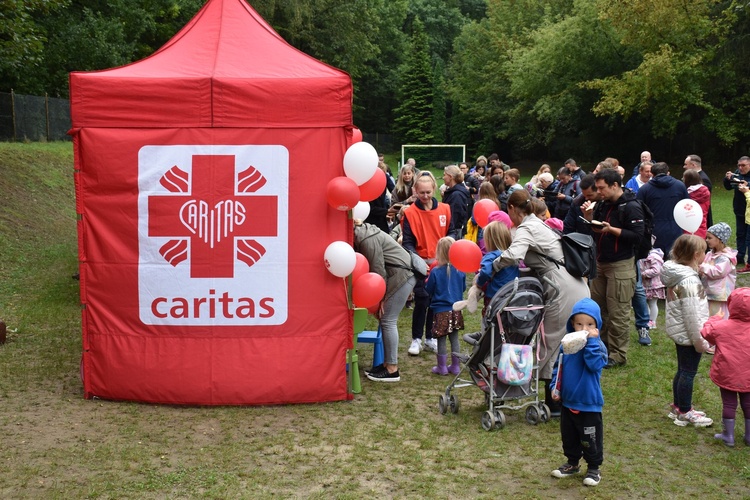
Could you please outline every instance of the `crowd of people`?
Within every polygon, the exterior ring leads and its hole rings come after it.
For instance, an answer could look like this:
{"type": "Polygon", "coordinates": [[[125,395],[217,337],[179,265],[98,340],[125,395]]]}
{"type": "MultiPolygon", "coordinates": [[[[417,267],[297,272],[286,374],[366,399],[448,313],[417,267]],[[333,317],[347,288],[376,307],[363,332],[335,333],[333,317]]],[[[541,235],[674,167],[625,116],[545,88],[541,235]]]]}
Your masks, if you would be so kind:
{"type": "Polygon", "coordinates": [[[412,158],[401,167],[394,179],[381,157],[381,165],[390,181],[382,196],[372,202],[369,219],[355,222],[355,248],[368,258],[372,270],[386,278],[387,291],[379,313],[385,344],[385,363],[366,373],[370,381],[399,382],[397,318],[404,307],[412,308],[411,341],[407,354],[415,356],[426,350],[436,353],[435,375],[457,374],[460,370],[458,332],[464,328],[466,275],[451,264],[448,253],[454,241],[464,238],[477,242],[484,256],[474,276],[469,298],[483,295],[485,308],[498,289],[524,272],[541,279],[545,297],[543,326],[545,350],[538,353],[538,374],[545,387],[544,399],[553,417],[560,417],[565,464],[551,473],[557,478],[577,474],[582,457],[589,465],[584,485],[598,485],[603,455],[601,407],[603,402],[599,378],[603,369],[616,369],[627,364],[631,330],[635,329],[640,346],[651,346],[651,330],[656,328],[660,300],[664,303],[666,335],[675,343],[677,366],[668,416],[679,426],[709,427],[714,421],[692,405],[693,383],[704,352],[714,356],[710,378],[722,389],[722,431],[714,437],[733,447],[737,399],[745,415],[745,443],[750,445],[750,330],[744,321],[750,314],[750,289],[735,289],[737,274],[750,273],[750,157],[740,157],[736,170],[726,172],[722,187],[732,191],[736,250],[727,246],[733,230],[728,221],[712,222],[711,183],[699,156],[687,155],[679,179],[665,162],[653,162],[650,153],[644,150],[630,177],[615,158],[605,158],[588,174],[571,158],[553,174],[551,166],[543,164],[527,184],[520,184],[521,173],[506,164],[495,154],[444,168],[441,187],[431,172],[418,169],[412,158]],[[560,235],[573,232],[591,235],[597,249],[596,273],[589,279],[573,276],[560,263],[564,258],[560,235]],[[701,206],[704,215],[696,232],[688,233],[677,224],[673,212],[679,201],[689,198],[701,206]],[[564,378],[560,376],[561,341],[568,332],[587,331],[587,344],[581,355],[566,356],[564,378]],[[484,198],[496,202],[497,208],[482,225],[473,217],[472,206],[484,198]],[[426,276],[416,272],[410,262],[416,255],[430,266],[426,276]],[[648,256],[638,250],[653,231],[648,256]]]}

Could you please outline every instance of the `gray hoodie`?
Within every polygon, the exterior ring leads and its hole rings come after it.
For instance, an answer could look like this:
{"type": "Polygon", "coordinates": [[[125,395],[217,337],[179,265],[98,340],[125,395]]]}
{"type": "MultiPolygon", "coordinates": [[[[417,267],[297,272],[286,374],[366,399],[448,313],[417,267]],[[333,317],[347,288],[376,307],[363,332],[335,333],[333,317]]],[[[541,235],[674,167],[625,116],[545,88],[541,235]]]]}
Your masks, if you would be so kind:
{"type": "Polygon", "coordinates": [[[389,235],[372,224],[364,223],[354,227],[354,249],[363,254],[368,261],[370,267],[370,271],[378,274],[386,280],[386,288],[385,299],[387,299],[400,288],[413,274],[411,270],[411,255],[389,235]]]}

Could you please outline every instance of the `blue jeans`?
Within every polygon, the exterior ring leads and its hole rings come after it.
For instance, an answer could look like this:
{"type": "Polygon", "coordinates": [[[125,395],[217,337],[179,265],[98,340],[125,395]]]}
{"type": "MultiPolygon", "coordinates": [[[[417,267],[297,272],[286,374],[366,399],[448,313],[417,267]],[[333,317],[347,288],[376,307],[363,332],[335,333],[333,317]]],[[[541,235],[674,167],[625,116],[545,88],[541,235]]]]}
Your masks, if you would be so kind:
{"type": "Polygon", "coordinates": [[[635,314],[635,323],[636,329],[647,328],[649,327],[650,313],[641,277],[640,268],[636,265],[636,281],[634,293],[631,303],[635,314]]]}
{"type": "Polygon", "coordinates": [[[699,363],[701,359],[701,353],[697,352],[692,345],[688,346],[676,345],[677,359],[678,368],[673,381],[673,392],[674,404],[679,408],[680,412],[685,413],[691,410],[692,406],[692,398],[694,379],[697,372],[699,363]]]}

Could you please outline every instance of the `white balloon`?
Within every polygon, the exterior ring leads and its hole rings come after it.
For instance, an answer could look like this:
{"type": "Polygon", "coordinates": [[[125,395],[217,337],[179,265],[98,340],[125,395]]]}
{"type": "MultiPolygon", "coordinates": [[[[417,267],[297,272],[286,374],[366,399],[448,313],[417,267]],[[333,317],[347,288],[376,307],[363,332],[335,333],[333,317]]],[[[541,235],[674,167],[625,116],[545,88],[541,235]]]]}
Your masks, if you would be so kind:
{"type": "Polygon", "coordinates": [[[359,185],[363,184],[372,178],[378,167],[378,154],[374,147],[368,143],[364,142],[358,142],[351,145],[347,150],[344,156],[343,163],[345,174],[359,185]]]}
{"type": "Polygon", "coordinates": [[[347,276],[352,273],[356,265],[356,254],[354,250],[348,243],[341,241],[334,241],[326,248],[324,256],[324,262],[328,270],[334,275],[342,278],[347,276]]]}
{"type": "Polygon", "coordinates": [[[357,219],[364,221],[369,216],[370,210],[370,206],[369,202],[360,201],[352,210],[352,218],[357,219]]]}
{"type": "Polygon", "coordinates": [[[675,206],[673,212],[674,218],[679,227],[689,233],[694,233],[700,226],[703,220],[703,211],[700,205],[693,200],[688,198],[679,201],[675,206]]]}

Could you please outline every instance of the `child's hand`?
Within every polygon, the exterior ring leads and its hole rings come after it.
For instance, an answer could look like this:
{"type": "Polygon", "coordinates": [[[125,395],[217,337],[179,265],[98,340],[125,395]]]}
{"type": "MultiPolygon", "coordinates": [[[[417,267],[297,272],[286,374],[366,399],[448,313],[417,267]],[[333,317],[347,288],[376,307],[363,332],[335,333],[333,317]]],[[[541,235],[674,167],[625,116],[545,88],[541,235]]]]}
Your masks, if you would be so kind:
{"type": "Polygon", "coordinates": [[[558,393],[552,393],[552,395],[551,396],[554,401],[560,401],[561,399],[558,393]]]}
{"type": "Polygon", "coordinates": [[[598,338],[599,336],[599,330],[595,328],[593,329],[588,331],[588,335],[587,338],[598,338]]]}

